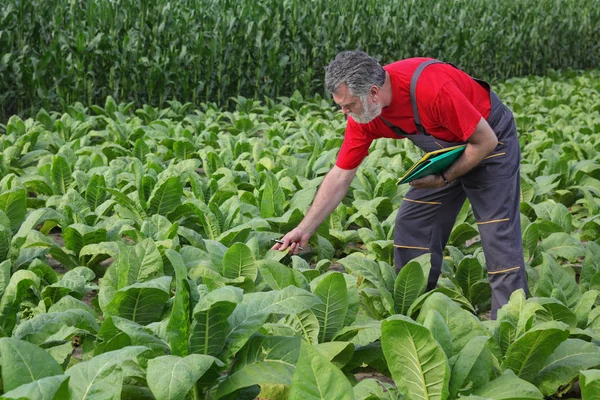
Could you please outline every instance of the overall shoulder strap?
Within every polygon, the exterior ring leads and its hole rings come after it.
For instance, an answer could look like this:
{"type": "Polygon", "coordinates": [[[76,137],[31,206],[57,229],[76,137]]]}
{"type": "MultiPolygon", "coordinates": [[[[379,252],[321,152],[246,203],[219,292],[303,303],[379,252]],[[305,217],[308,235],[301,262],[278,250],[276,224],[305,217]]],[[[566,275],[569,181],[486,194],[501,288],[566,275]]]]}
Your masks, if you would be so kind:
{"type": "Polygon", "coordinates": [[[409,134],[399,127],[394,125],[388,121],[380,115],[379,117],[393,132],[399,136],[406,136],[409,134]]]}
{"type": "Polygon", "coordinates": [[[410,95],[414,119],[417,130],[421,134],[428,135],[421,123],[418,111],[416,97],[416,88],[417,82],[422,72],[426,67],[430,65],[444,62],[434,59],[432,60],[425,61],[419,65],[413,74],[411,79],[410,86],[410,95]]]}

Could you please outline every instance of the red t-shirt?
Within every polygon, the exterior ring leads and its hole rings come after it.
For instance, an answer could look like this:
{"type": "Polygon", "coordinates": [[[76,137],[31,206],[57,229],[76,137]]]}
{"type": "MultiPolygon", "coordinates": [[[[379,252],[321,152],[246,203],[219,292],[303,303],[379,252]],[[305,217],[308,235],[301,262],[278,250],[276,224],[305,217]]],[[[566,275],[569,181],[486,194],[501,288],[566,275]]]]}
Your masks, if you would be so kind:
{"type": "MultiPolygon", "coordinates": [[[[421,123],[427,132],[438,139],[450,142],[465,142],[474,131],[481,118],[488,118],[491,108],[489,91],[476,82],[466,73],[448,64],[432,64],[423,70],[417,83],[416,96],[421,123]]],[[[399,127],[409,134],[417,133],[409,93],[411,77],[418,66],[429,58],[409,58],[382,67],[389,73],[392,87],[392,100],[390,105],[382,110],[381,116],[394,125],[399,127]]],[[[379,117],[366,124],[360,124],[348,117],[343,143],[339,152],[336,164],[339,168],[348,170],[356,168],[368,154],[368,150],[373,140],[379,138],[399,138],[379,117]]]]}

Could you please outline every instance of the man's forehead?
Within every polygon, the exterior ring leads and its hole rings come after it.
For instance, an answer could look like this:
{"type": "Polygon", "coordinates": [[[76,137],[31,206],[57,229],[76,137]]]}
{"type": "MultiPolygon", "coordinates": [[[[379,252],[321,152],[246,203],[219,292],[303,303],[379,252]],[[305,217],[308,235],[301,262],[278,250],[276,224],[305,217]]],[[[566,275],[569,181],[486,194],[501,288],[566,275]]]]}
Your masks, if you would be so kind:
{"type": "Polygon", "coordinates": [[[332,93],[334,101],[339,104],[347,102],[352,100],[354,96],[351,94],[346,84],[342,83],[337,89],[336,91],[332,93]]]}

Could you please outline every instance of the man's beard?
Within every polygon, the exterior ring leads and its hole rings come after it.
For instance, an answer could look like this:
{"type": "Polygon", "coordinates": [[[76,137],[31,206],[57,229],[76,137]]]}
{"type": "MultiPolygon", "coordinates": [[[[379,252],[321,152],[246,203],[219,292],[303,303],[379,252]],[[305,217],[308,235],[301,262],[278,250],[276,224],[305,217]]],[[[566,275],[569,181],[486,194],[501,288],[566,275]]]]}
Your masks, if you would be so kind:
{"type": "Polygon", "coordinates": [[[362,108],[362,112],[360,114],[352,113],[348,113],[357,123],[364,124],[368,123],[380,115],[383,107],[375,103],[369,105],[367,98],[367,96],[360,96],[360,100],[362,108]]]}

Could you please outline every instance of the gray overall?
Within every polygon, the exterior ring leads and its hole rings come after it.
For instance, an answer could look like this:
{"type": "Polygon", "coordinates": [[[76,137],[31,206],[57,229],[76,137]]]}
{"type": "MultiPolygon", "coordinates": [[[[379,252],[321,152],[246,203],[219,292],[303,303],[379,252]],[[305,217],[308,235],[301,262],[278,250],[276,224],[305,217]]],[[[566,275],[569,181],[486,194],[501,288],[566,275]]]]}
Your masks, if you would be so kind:
{"type": "MultiPolygon", "coordinates": [[[[522,245],[520,219],[520,149],[513,114],[499,99],[486,82],[474,79],[481,85],[490,90],[491,110],[487,121],[498,137],[498,144],[494,151],[473,169],[443,188],[424,189],[410,188],[402,202],[396,218],[394,238],[396,270],[398,270],[412,259],[425,253],[431,253],[431,268],[427,290],[434,289],[441,271],[443,251],[449,238],[457,216],[466,198],[470,200],[481,238],[492,295],[492,319],[496,318],[497,310],[507,303],[512,292],[521,288],[528,292],[522,245]]],[[[414,134],[407,134],[399,128],[383,120],[397,134],[409,138],[415,145],[428,152],[462,144],[440,140],[428,134],[420,123],[416,101],[416,82],[426,66],[442,61],[430,60],[420,64],[411,78],[410,93],[414,117],[418,132],[414,134]]]]}

